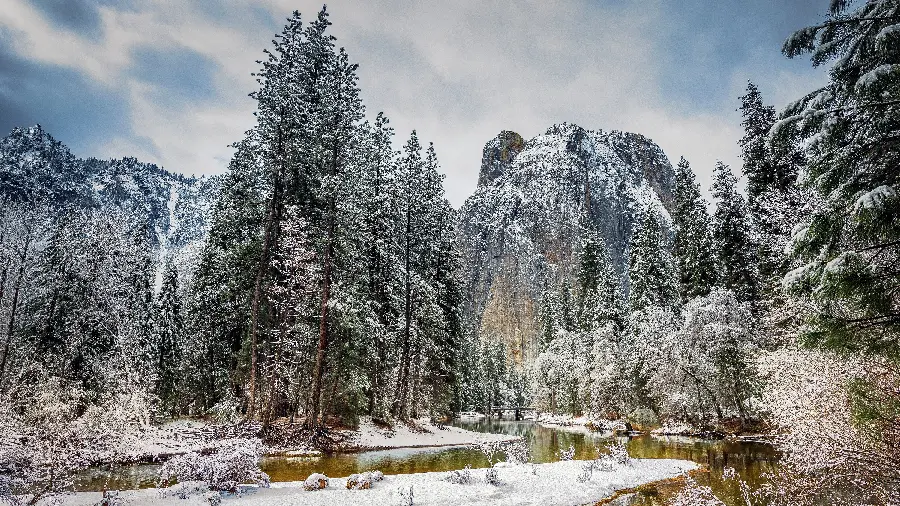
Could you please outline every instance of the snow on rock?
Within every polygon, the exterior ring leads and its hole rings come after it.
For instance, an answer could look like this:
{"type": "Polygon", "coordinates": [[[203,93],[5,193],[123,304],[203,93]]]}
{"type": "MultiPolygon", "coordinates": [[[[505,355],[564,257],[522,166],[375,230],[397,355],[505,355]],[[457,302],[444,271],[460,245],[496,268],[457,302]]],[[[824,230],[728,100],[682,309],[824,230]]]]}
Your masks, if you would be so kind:
{"type": "Polygon", "coordinates": [[[302,488],[306,491],[312,491],[323,490],[327,488],[329,484],[329,478],[323,474],[319,473],[312,473],[302,484],[302,488]]]}
{"type": "MultiPolygon", "coordinates": [[[[446,480],[447,473],[425,473],[405,475],[386,476],[382,482],[365,490],[348,489],[344,478],[331,479],[329,488],[312,492],[303,491],[303,482],[274,483],[269,489],[246,488],[241,495],[223,495],[222,505],[291,506],[340,506],[350,504],[357,506],[389,506],[397,503],[398,492],[412,490],[415,506],[454,506],[462,504],[474,506],[534,505],[539,506],[572,506],[593,503],[613,495],[616,491],[674,477],[699,467],[690,461],[666,459],[633,459],[628,464],[610,466],[607,470],[595,471],[586,482],[579,482],[578,477],[587,462],[574,460],[547,464],[494,468],[499,485],[485,483],[485,469],[476,469],[471,471],[475,478],[468,483],[454,483],[446,480]]],[[[203,497],[191,496],[183,500],[161,495],[158,489],[146,489],[121,493],[120,497],[132,505],[161,506],[165,505],[198,506],[208,504],[203,497]]],[[[63,504],[70,506],[86,506],[100,501],[101,493],[79,493],[63,498],[63,504]]]]}
{"type": "Polygon", "coordinates": [[[418,447],[468,445],[488,441],[513,441],[519,437],[503,434],[496,434],[476,432],[450,426],[437,426],[424,419],[416,421],[413,426],[400,423],[390,428],[380,427],[372,422],[370,418],[363,418],[360,422],[358,433],[355,437],[355,446],[365,449],[411,448],[418,447]]]}
{"type": "Polygon", "coordinates": [[[525,142],[515,133],[503,132],[485,145],[478,187],[458,212],[459,247],[462,252],[462,277],[467,290],[464,312],[481,321],[482,333],[507,336],[510,349],[518,359],[535,359],[541,329],[539,324],[544,292],[548,286],[557,286],[574,275],[585,228],[584,217],[591,219],[591,229],[603,239],[626,294],[628,289],[627,268],[631,235],[648,206],[667,216],[672,200],[674,170],[664,152],[651,140],[637,134],[588,130],[572,124],[560,124],[525,142]]]}

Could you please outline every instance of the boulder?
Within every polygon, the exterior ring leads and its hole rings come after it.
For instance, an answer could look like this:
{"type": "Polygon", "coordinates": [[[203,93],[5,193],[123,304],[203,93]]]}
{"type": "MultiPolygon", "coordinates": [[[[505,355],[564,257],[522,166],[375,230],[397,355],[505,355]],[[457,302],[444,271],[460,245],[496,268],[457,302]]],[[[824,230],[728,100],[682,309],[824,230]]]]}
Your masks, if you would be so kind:
{"type": "Polygon", "coordinates": [[[319,473],[313,473],[305,480],[303,486],[304,490],[309,491],[321,490],[327,488],[329,480],[328,477],[323,474],[319,473]]]}

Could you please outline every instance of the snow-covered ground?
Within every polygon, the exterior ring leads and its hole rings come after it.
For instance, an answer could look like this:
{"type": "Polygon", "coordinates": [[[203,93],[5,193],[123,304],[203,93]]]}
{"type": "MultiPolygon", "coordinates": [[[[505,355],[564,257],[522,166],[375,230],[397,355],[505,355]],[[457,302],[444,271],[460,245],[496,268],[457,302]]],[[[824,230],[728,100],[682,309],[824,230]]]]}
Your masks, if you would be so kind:
{"type": "MultiPolygon", "coordinates": [[[[614,466],[611,470],[601,471],[595,470],[588,481],[582,483],[577,479],[587,461],[566,461],[544,464],[496,468],[500,485],[492,485],[485,482],[486,469],[471,469],[472,482],[467,484],[450,483],[446,479],[448,473],[427,473],[387,476],[368,490],[347,490],[345,478],[330,479],[328,488],[316,491],[304,491],[301,482],[274,483],[269,489],[248,489],[241,495],[223,495],[222,506],[245,505],[269,506],[280,505],[328,506],[355,505],[390,506],[403,504],[401,500],[412,488],[413,504],[417,506],[498,505],[573,506],[592,503],[613,495],[615,491],[634,487],[651,482],[671,478],[699,467],[690,461],[664,459],[634,459],[628,464],[614,466]]],[[[128,504],[154,506],[174,505],[187,506],[207,506],[210,502],[201,494],[191,495],[184,499],[163,495],[157,488],[123,492],[118,496],[128,504]]],[[[98,503],[101,498],[101,493],[80,493],[63,498],[63,504],[69,506],[86,506],[98,503]]]]}
{"type": "Polygon", "coordinates": [[[623,421],[611,420],[593,419],[585,416],[575,417],[568,415],[555,415],[548,413],[539,413],[535,419],[536,423],[544,427],[591,436],[605,437],[609,437],[618,432],[625,432],[627,428],[623,421]]]}
{"type": "MultiPolygon", "coordinates": [[[[193,452],[206,452],[216,449],[223,441],[215,435],[215,427],[204,422],[193,420],[178,420],[155,427],[149,427],[142,430],[121,434],[106,454],[96,456],[96,460],[114,462],[148,462],[166,460],[172,456],[193,452]]],[[[518,439],[514,436],[476,432],[450,426],[437,426],[425,420],[416,421],[412,426],[400,422],[390,429],[377,426],[365,417],[361,422],[358,430],[343,431],[346,437],[341,446],[346,451],[467,445],[485,441],[506,441],[518,439]]],[[[279,447],[266,448],[266,454],[282,456],[307,456],[321,454],[318,450],[303,446],[279,447]]]]}
{"type": "Polygon", "coordinates": [[[451,426],[439,426],[432,424],[426,420],[419,420],[412,426],[400,423],[389,429],[380,427],[371,422],[369,418],[363,418],[360,422],[358,434],[354,437],[354,444],[362,449],[414,448],[419,447],[466,445],[489,441],[513,441],[519,437],[502,434],[475,432],[451,426]]]}

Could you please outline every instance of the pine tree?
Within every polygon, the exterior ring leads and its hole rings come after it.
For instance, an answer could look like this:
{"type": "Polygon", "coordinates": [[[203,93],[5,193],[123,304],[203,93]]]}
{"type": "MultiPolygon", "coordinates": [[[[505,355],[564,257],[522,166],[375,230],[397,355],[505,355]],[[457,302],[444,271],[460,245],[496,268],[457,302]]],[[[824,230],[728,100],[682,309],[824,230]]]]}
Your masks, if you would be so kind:
{"type": "Polygon", "coordinates": [[[379,112],[374,124],[363,137],[361,148],[363,152],[362,173],[360,178],[361,190],[358,194],[365,224],[363,246],[366,251],[366,289],[372,304],[371,309],[376,323],[371,330],[371,347],[367,362],[369,414],[383,420],[387,413],[386,401],[392,363],[388,348],[392,343],[393,323],[399,320],[402,308],[397,299],[400,282],[397,268],[398,245],[395,239],[399,215],[394,196],[397,175],[392,146],[393,129],[389,127],[389,120],[379,112]]]}
{"type": "Polygon", "coordinates": [[[167,409],[168,413],[173,415],[177,412],[178,402],[177,397],[179,378],[181,372],[180,363],[182,356],[181,346],[184,338],[184,323],[181,310],[182,304],[179,288],[178,272],[172,258],[168,258],[165,263],[161,288],[157,295],[155,304],[154,353],[156,376],[155,392],[167,409]]]}
{"type": "Polygon", "coordinates": [[[706,203],[700,193],[700,187],[687,160],[682,157],[675,169],[672,218],[675,230],[675,238],[673,250],[680,281],[680,293],[682,300],[688,300],[694,297],[708,294],[718,280],[718,267],[716,263],[711,232],[711,219],[708,213],[706,203]]]}
{"type": "Polygon", "coordinates": [[[776,142],[803,139],[808,163],[802,183],[813,192],[815,204],[810,216],[797,228],[791,242],[792,254],[803,265],[784,279],[793,292],[809,297],[815,307],[806,336],[811,344],[837,349],[900,356],[900,195],[900,122],[900,83],[898,65],[900,54],[900,33],[895,29],[900,20],[896,0],[873,0],[857,3],[833,0],[826,21],[796,32],[784,45],[783,52],[790,58],[809,52],[816,67],[833,60],[829,83],[786,108],[773,133],[776,142]]]}
{"type": "Polygon", "coordinates": [[[775,122],[775,107],[764,105],[760,90],[750,81],[746,95],[741,97],[742,126],[745,133],[739,143],[742,151],[743,171],[747,178],[747,201],[753,227],[753,238],[758,254],[758,267],[761,279],[769,290],[774,287],[773,280],[782,276],[787,268],[787,259],[784,249],[802,200],[796,184],[799,166],[803,164],[803,158],[793,143],[777,144],[769,143],[769,133],[775,122]]]}
{"type": "Polygon", "coordinates": [[[678,274],[670,250],[669,241],[662,226],[662,218],[656,208],[648,207],[645,211],[640,226],[633,235],[631,242],[629,270],[630,291],[629,296],[629,305],[632,311],[654,306],[667,307],[678,305],[678,274]]]}
{"type": "Polygon", "coordinates": [[[740,109],[743,119],[741,125],[744,129],[744,135],[739,142],[742,152],[744,174],[747,178],[747,192],[751,208],[756,205],[756,199],[767,190],[781,188],[790,183],[788,174],[784,174],[773,165],[767,140],[769,131],[775,122],[775,107],[765,105],[762,100],[762,95],[754,83],[748,82],[746,95],[740,97],[741,101],[740,109]]]}
{"type": "Polygon", "coordinates": [[[579,267],[576,278],[576,312],[577,328],[582,331],[590,331],[599,328],[608,322],[614,324],[616,328],[623,328],[626,315],[618,275],[613,267],[605,245],[602,240],[591,234],[584,240],[579,259],[579,267]]]}
{"type": "Polygon", "coordinates": [[[190,408],[206,411],[223,399],[237,396],[244,371],[240,353],[249,329],[251,299],[258,270],[263,227],[266,217],[266,197],[270,192],[265,171],[258,152],[258,132],[250,131],[245,139],[235,145],[236,151],[231,161],[210,214],[209,232],[194,273],[187,309],[186,327],[193,337],[185,348],[186,367],[196,373],[185,378],[185,392],[192,394],[184,400],[190,408]]]}
{"type": "Polygon", "coordinates": [[[736,188],[737,179],[726,164],[719,162],[716,167],[712,189],[713,196],[716,200],[716,208],[713,218],[713,236],[715,243],[717,258],[722,270],[721,285],[733,291],[741,302],[756,302],[759,297],[759,281],[754,248],[751,238],[748,211],[743,197],[736,188]]]}

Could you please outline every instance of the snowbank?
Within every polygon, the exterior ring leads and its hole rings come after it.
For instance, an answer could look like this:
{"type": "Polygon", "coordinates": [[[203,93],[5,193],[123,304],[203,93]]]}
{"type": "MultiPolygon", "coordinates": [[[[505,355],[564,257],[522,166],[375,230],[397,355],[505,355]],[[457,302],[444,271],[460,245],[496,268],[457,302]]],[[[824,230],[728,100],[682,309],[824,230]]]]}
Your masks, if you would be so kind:
{"type": "MultiPolygon", "coordinates": [[[[445,479],[448,473],[428,473],[388,476],[367,490],[348,490],[345,478],[329,479],[328,489],[308,492],[302,488],[303,482],[274,483],[270,489],[249,488],[241,496],[223,495],[222,506],[241,505],[273,506],[278,505],[338,506],[350,504],[357,506],[390,506],[399,504],[401,493],[407,493],[412,487],[415,506],[499,505],[571,506],[593,503],[612,495],[617,491],[677,476],[699,466],[689,461],[665,459],[633,459],[630,464],[613,466],[609,471],[594,471],[589,480],[583,483],[576,480],[587,461],[566,461],[547,464],[495,468],[500,482],[499,486],[489,485],[484,482],[486,469],[472,469],[473,484],[453,484],[445,479]]],[[[208,506],[209,502],[200,494],[185,499],[162,497],[158,489],[146,489],[121,493],[119,497],[131,505],[163,506],[168,505],[193,506],[208,506]]],[[[63,498],[63,504],[69,506],[86,506],[96,504],[101,498],[101,493],[80,493],[63,498]]]]}
{"type": "Polygon", "coordinates": [[[583,416],[578,417],[574,417],[570,415],[555,415],[547,413],[542,413],[537,415],[535,422],[544,427],[569,432],[605,438],[610,437],[618,433],[627,433],[631,432],[626,424],[620,420],[614,420],[594,419],[583,416]]]}
{"type": "Polygon", "coordinates": [[[503,434],[498,434],[475,432],[451,426],[436,426],[425,420],[418,420],[414,427],[400,423],[389,429],[380,427],[371,422],[367,417],[360,421],[359,430],[354,439],[352,444],[360,449],[381,449],[468,445],[486,441],[513,441],[519,437],[503,434]]]}

